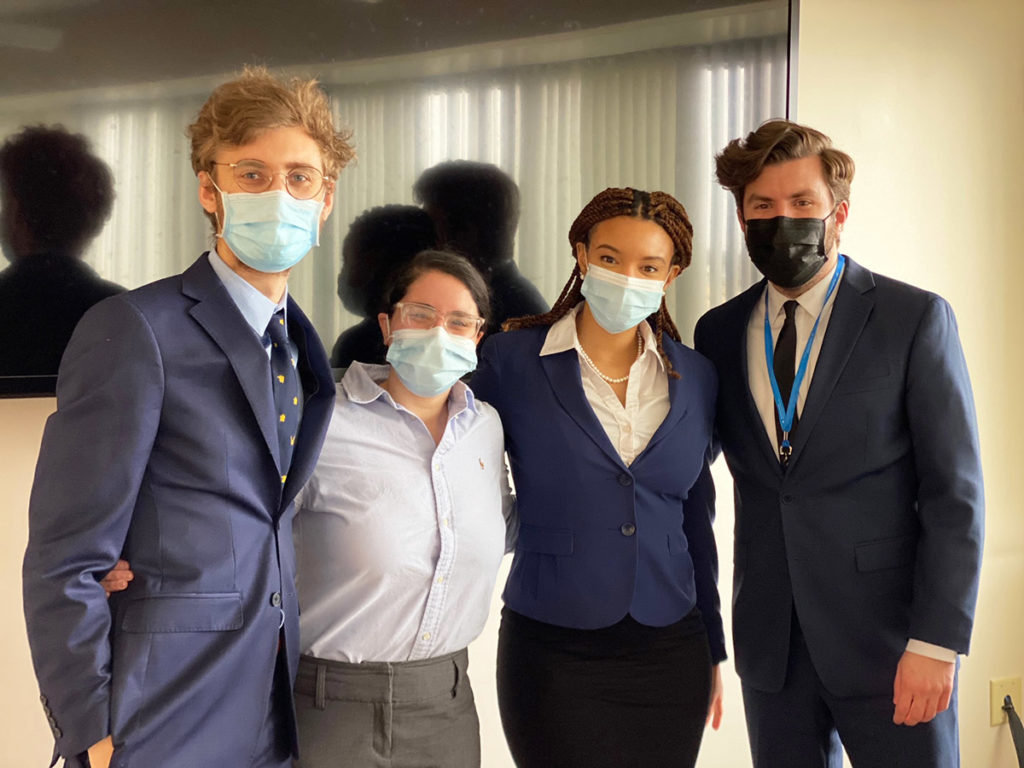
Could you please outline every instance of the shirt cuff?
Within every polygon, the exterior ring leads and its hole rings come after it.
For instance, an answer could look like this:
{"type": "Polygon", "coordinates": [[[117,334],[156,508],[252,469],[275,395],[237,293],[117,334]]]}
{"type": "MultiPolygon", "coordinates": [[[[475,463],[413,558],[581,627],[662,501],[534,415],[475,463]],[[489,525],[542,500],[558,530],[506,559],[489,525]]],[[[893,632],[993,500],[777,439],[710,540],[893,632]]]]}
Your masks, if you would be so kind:
{"type": "Polygon", "coordinates": [[[957,651],[915,639],[909,639],[905,650],[913,653],[941,661],[951,663],[955,662],[957,658],[957,651]]]}

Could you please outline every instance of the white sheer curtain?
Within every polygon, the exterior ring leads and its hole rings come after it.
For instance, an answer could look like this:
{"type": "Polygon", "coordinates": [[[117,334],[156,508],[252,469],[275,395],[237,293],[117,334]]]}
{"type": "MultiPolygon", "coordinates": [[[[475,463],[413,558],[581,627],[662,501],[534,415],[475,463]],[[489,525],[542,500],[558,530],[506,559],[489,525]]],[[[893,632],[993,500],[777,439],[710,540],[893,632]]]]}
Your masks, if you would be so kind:
{"type": "MultiPolygon", "coordinates": [[[[713,182],[713,153],[767,118],[785,114],[786,37],[782,34],[723,42],[433,77],[350,85],[341,77],[323,76],[339,123],[352,128],[359,158],[339,179],[333,214],[322,235],[320,248],[294,270],[289,288],[312,317],[328,349],[340,331],[357,320],[344,311],[335,293],[341,243],[352,220],[367,207],[412,201],[411,186],[422,170],[448,158],[493,162],[511,175],[521,187],[522,210],[515,254],[521,270],[553,301],[572,268],[566,236],[570,223],[588,199],[608,185],[668,191],[686,205],[696,230],[693,263],[670,293],[670,307],[685,338],[702,311],[750,283],[755,278],[743,251],[730,197],[713,182]]],[[[0,135],[11,133],[26,123],[58,123],[89,136],[114,171],[118,198],[112,219],[86,257],[104,276],[131,287],[181,270],[210,244],[209,226],[198,205],[185,130],[213,86],[208,80],[139,88],[129,94],[65,94],[49,99],[7,100],[0,110],[0,135]]]]}
{"type": "Polygon", "coordinates": [[[713,180],[713,153],[767,118],[785,115],[786,47],[785,36],[703,45],[395,84],[358,86],[324,84],[332,94],[338,118],[354,130],[360,161],[340,177],[330,234],[332,259],[323,254],[302,264],[293,275],[293,290],[305,296],[319,328],[341,328],[351,322],[333,293],[339,243],[352,219],[366,208],[391,202],[411,202],[411,185],[422,170],[446,159],[469,159],[495,163],[511,175],[521,188],[522,209],[516,247],[516,262],[549,301],[555,299],[571,268],[567,229],[579,210],[596,193],[611,185],[663,190],[676,196],[688,209],[696,231],[693,264],[670,294],[670,306],[683,335],[688,335],[700,313],[749,284],[755,276],[744,254],[731,198],[713,180]]]}

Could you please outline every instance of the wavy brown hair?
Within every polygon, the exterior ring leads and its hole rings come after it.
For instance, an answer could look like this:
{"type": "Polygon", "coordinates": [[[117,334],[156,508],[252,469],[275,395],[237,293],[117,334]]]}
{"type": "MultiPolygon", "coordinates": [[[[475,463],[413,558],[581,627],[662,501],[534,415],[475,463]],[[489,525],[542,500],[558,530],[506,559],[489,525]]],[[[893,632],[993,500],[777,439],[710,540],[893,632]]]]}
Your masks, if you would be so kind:
{"type": "MultiPolygon", "coordinates": [[[[668,234],[675,247],[670,265],[679,265],[681,271],[690,265],[692,253],[692,239],[693,229],[685,209],[673,196],[661,191],[647,192],[630,188],[608,188],[594,197],[583,209],[570,228],[568,237],[574,261],[572,273],[551,310],[546,313],[511,319],[502,324],[503,331],[550,325],[567,314],[584,298],[581,291],[582,277],[576,257],[576,247],[579,242],[588,245],[594,227],[607,219],[623,216],[652,221],[657,224],[668,234]]],[[[677,341],[682,340],[663,298],[658,311],[646,319],[653,327],[657,344],[657,350],[670,376],[679,378],[664,350],[663,341],[664,334],[677,341]]]]}
{"type": "Polygon", "coordinates": [[[823,133],[812,128],[785,120],[773,120],[764,123],[742,139],[733,139],[715,159],[717,181],[734,196],[738,210],[742,212],[746,187],[760,175],[765,166],[818,155],[821,160],[825,179],[833,197],[834,204],[849,200],[850,187],[855,171],[854,161],[849,155],[833,147],[831,139],[823,133]]]}

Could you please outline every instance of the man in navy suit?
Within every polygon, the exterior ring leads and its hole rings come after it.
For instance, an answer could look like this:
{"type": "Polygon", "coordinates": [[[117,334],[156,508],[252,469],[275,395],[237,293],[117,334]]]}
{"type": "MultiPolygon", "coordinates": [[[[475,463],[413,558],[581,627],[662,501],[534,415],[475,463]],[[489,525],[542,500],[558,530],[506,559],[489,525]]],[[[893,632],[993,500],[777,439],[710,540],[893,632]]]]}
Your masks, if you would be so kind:
{"type": "Polygon", "coordinates": [[[941,768],[959,765],[956,708],[957,655],[968,651],[979,576],[983,529],[982,474],[971,389],[952,310],[941,297],[868,271],[839,252],[839,237],[848,216],[853,161],[820,132],[786,121],[773,121],[730,143],[716,159],[717,180],[734,194],[750,257],[766,279],[700,318],[694,345],[715,363],[721,380],[715,429],[734,481],[736,507],[733,636],[755,768],[838,768],[844,746],[855,768],[902,766],[941,768]]]}
{"type": "Polygon", "coordinates": [[[30,503],[30,532],[23,572],[24,603],[33,660],[58,754],[71,766],[187,766],[191,768],[285,768],[297,750],[290,691],[299,656],[291,524],[294,498],[317,458],[332,407],[334,388],[325,352],[307,318],[287,293],[288,270],[314,246],[331,208],[335,177],[352,155],[346,136],[333,129],[329,103],[314,81],[282,83],[260,69],[216,89],[189,130],[200,201],[215,227],[217,245],[183,273],[101,302],[85,314],[66,351],[58,375],[57,410],[46,426],[30,503]],[[135,580],[108,603],[99,580],[122,556],[130,560],[135,580]]]}

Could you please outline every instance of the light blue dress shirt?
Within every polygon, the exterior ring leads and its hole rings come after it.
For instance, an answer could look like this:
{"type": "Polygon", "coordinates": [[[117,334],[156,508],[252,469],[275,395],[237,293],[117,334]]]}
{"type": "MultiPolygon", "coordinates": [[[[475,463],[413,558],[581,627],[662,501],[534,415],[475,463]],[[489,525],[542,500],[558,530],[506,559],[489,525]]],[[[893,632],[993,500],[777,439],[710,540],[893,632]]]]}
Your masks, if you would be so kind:
{"type": "MultiPolygon", "coordinates": [[[[226,289],[245,320],[261,340],[263,341],[269,322],[277,310],[284,310],[287,329],[287,287],[279,302],[275,303],[230,268],[215,251],[211,250],[208,254],[209,263],[226,289]]],[[[292,360],[297,362],[299,349],[289,336],[289,349],[292,360]]],[[[269,359],[271,348],[269,342],[265,342],[264,346],[269,359]]]]}
{"type": "Polygon", "coordinates": [[[378,661],[397,662],[430,658],[461,650],[480,634],[486,621],[500,561],[514,543],[516,519],[506,471],[502,426],[495,409],[476,399],[465,384],[457,381],[450,394],[447,426],[437,446],[422,420],[395,402],[376,382],[386,379],[390,367],[352,363],[339,387],[333,416],[316,469],[297,500],[295,524],[302,652],[319,658],[347,662],[378,661]]]}

